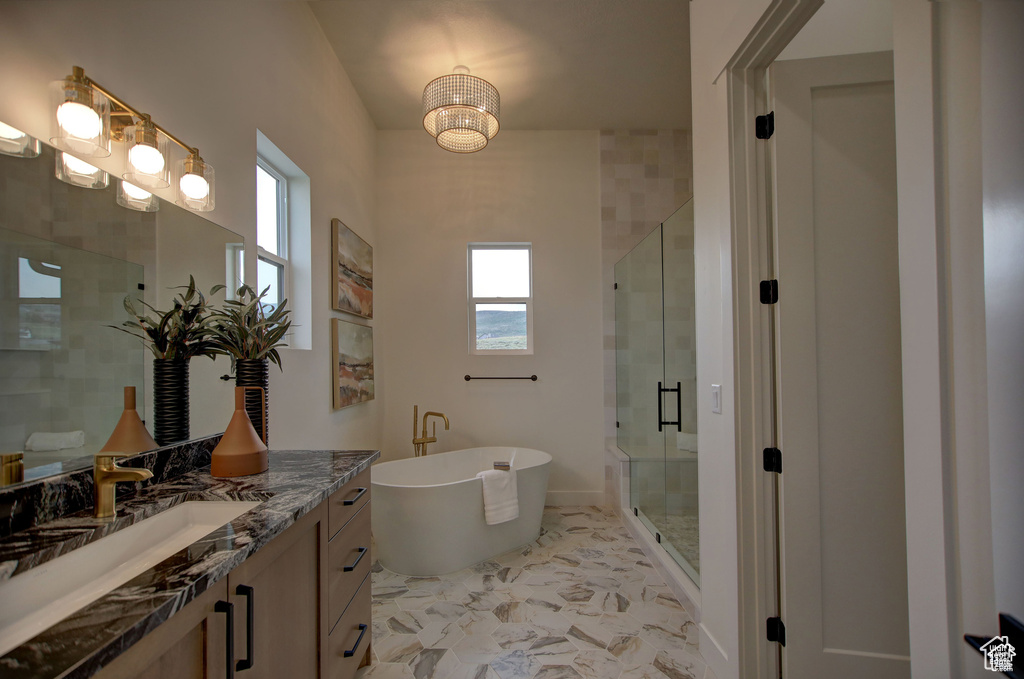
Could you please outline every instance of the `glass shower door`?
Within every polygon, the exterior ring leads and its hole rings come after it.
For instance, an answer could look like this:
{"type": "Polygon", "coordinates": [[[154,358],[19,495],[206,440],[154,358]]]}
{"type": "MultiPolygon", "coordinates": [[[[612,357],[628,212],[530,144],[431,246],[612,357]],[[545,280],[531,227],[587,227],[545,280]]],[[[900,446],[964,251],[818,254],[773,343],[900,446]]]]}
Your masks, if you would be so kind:
{"type": "Polygon", "coordinates": [[[657,424],[663,403],[659,404],[656,385],[664,380],[663,288],[661,230],[660,226],[616,264],[616,365],[618,446],[630,456],[630,505],[638,510],[638,517],[654,533],[658,533],[653,518],[664,516],[666,500],[665,457],[664,452],[665,438],[657,424]]]}
{"type": "Polygon", "coordinates": [[[618,445],[630,458],[630,504],[639,518],[693,581],[699,585],[699,534],[698,525],[695,282],[693,239],[693,206],[690,200],[654,231],[616,265],[616,357],[618,445]]]}

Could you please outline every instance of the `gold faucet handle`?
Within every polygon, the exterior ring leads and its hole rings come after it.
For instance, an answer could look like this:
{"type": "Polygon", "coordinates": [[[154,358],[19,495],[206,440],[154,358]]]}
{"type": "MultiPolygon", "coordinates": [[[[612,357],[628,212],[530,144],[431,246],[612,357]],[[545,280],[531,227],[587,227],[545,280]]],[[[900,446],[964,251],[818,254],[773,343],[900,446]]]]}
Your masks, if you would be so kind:
{"type": "Polygon", "coordinates": [[[94,455],[94,466],[97,468],[109,470],[116,466],[116,460],[130,456],[126,453],[113,453],[105,452],[94,455]]]}

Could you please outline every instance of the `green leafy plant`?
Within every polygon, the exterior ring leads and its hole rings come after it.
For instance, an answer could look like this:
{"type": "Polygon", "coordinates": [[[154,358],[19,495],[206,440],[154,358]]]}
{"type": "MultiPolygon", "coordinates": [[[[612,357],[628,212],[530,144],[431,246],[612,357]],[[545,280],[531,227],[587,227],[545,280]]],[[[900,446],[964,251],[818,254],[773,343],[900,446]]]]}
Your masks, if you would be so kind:
{"type": "Polygon", "coordinates": [[[216,310],[210,315],[208,326],[210,342],[217,352],[229,355],[234,359],[268,359],[281,369],[281,358],[277,348],[287,346],[281,342],[291,326],[290,311],[287,307],[287,299],[283,300],[267,314],[270,305],[262,301],[269,289],[269,285],[259,294],[251,287],[243,284],[236,292],[237,299],[225,301],[223,308],[216,310]]]}
{"type": "MultiPolygon", "coordinates": [[[[133,300],[129,295],[124,298],[124,308],[132,318],[119,326],[109,326],[131,335],[143,341],[156,358],[187,361],[194,356],[207,356],[213,359],[218,352],[211,340],[209,321],[212,309],[207,299],[195,284],[194,277],[190,275],[189,284],[175,288],[185,290],[174,297],[172,309],[162,312],[142,300],[133,300]],[[136,302],[144,308],[139,312],[136,302]]],[[[226,286],[218,285],[211,288],[210,297],[226,286]]]]}

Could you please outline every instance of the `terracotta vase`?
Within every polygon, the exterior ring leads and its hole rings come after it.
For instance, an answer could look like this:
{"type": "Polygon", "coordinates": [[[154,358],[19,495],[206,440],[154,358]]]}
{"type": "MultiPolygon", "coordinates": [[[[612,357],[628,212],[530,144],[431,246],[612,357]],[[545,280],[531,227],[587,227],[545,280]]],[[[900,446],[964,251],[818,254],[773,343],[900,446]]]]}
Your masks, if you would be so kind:
{"type": "Polygon", "coordinates": [[[231,419],[220,441],[211,454],[211,475],[215,477],[230,477],[245,476],[262,472],[268,468],[268,453],[266,443],[255,430],[246,412],[245,397],[248,393],[255,393],[257,397],[261,397],[261,387],[241,387],[235,386],[235,409],[231,419]]]}
{"type": "Polygon", "coordinates": [[[124,389],[124,410],[110,437],[99,452],[110,452],[137,453],[151,450],[157,447],[157,443],[147,430],[136,410],[136,387],[127,385],[124,389]]]}

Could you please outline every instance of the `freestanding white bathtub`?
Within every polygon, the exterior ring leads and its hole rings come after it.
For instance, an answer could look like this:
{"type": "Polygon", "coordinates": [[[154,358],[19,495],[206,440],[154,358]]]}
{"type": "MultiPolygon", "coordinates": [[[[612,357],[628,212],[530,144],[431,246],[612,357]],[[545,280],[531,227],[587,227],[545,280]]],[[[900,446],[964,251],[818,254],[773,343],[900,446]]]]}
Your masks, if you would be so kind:
{"type": "Polygon", "coordinates": [[[457,571],[535,540],[539,535],[552,455],[538,450],[509,447],[482,447],[455,451],[376,464],[371,468],[372,504],[371,523],[379,560],[384,567],[396,573],[416,576],[437,575],[457,571]],[[481,479],[475,477],[478,472],[493,468],[494,461],[510,461],[517,474],[519,518],[502,524],[487,525],[484,516],[481,479]]]}

